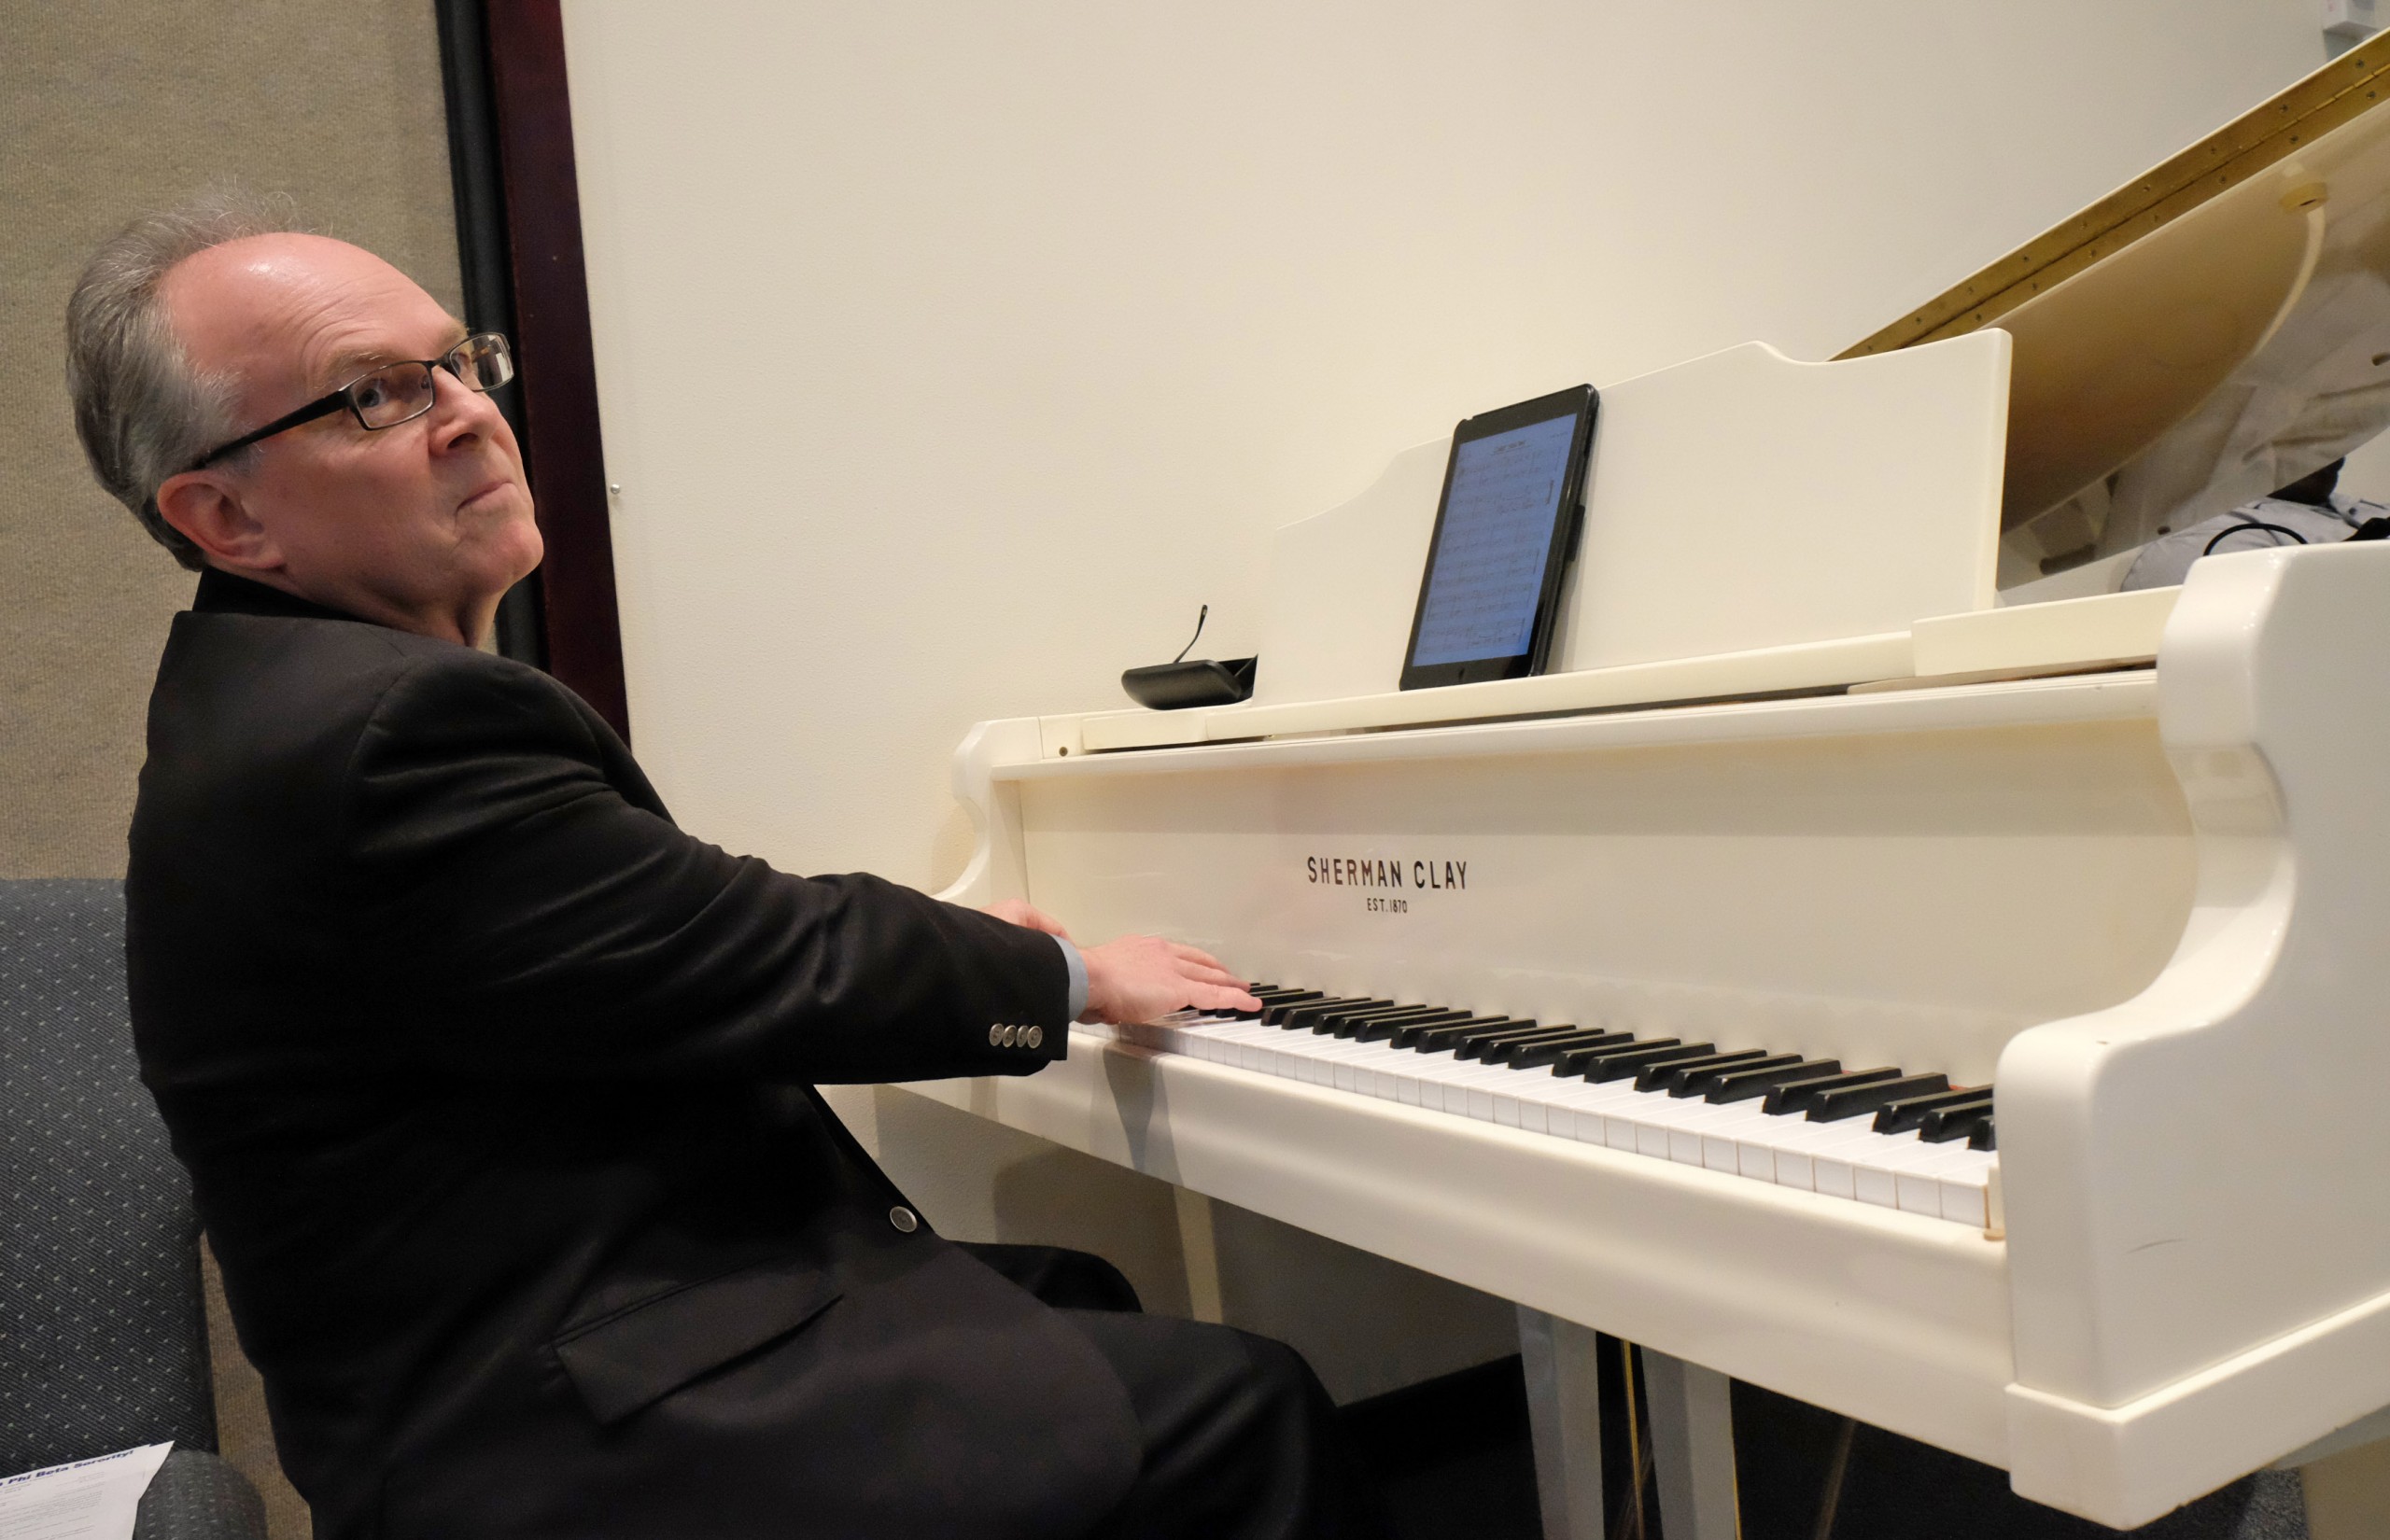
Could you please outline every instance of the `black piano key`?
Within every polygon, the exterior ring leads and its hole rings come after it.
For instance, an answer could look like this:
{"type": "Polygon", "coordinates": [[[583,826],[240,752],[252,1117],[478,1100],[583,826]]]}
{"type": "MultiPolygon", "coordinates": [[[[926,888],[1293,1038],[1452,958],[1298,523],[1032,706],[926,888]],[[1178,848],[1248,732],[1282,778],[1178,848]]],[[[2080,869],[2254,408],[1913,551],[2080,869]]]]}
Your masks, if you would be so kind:
{"type": "Polygon", "coordinates": [[[1311,1030],[1319,1035],[1348,1036],[1353,1024],[1376,1017],[1431,1013],[1445,1008],[1416,1002],[1410,1002],[1388,1006],[1329,1013],[1313,1019],[1311,1030]]]}
{"type": "Polygon", "coordinates": [[[1488,1024],[1504,1018],[1483,1015],[1456,1007],[1433,1015],[1371,1025],[1363,1041],[1383,1041],[1389,1048],[1405,1049],[1415,1047],[1419,1039],[1429,1032],[1452,1030],[1469,1026],[1488,1024]]]}
{"type": "Polygon", "coordinates": [[[1776,1086],[1788,1082],[1826,1077],[1842,1072],[1838,1059],[1798,1060],[1797,1056],[1785,1056],[1791,1062],[1733,1067],[1714,1080],[1705,1093],[1708,1102],[1724,1103],[1762,1098],[1776,1086]]]}
{"type": "Polygon", "coordinates": [[[1424,1010],[1433,1008],[1421,1001],[1373,998],[1357,1003],[1331,1004],[1305,1014],[1308,1023],[1314,1029],[1351,1016],[1396,1011],[1424,1010]]]}
{"type": "Polygon", "coordinates": [[[1553,1072],[1560,1076],[1578,1076],[1586,1074],[1592,1068],[1612,1056],[1650,1048],[1677,1045],[1680,1040],[1669,1038],[1638,1040],[1630,1036],[1623,1043],[1574,1050],[1566,1055],[1554,1066],[1553,1072]]]}
{"type": "Polygon", "coordinates": [[[1716,1052],[1714,1043],[1680,1043],[1665,1047],[1655,1045],[1596,1058],[1587,1067],[1586,1077],[1590,1082],[1600,1084],[1636,1077],[1652,1065],[1705,1057],[1716,1052]]]}
{"type": "Polygon", "coordinates": [[[1481,1022],[1485,1017],[1476,1017],[1464,1010],[1433,1010],[1416,1017],[1381,1017],[1360,1024],[1360,1029],[1352,1032],[1355,1043],[1385,1043],[1393,1048],[1401,1048],[1404,1031],[1426,1031],[1431,1027],[1458,1027],[1459,1022],[1481,1022]]]}
{"type": "Polygon", "coordinates": [[[1589,1029],[1549,1040],[1538,1040],[1514,1045],[1507,1051],[1506,1061],[1514,1069],[1526,1070],[1555,1064],[1569,1052],[1626,1043],[1633,1041],[1631,1033],[1589,1029]]]}
{"type": "Polygon", "coordinates": [[[1267,1025],[1283,1025],[1285,1016],[1297,1006],[1319,1001],[1330,998],[1318,990],[1301,990],[1287,997],[1266,1004],[1261,1019],[1267,1025]]]}
{"type": "Polygon", "coordinates": [[[1968,1147],[1975,1150],[1990,1151],[1997,1149],[1995,1119],[1988,1117],[1976,1126],[1967,1140],[1968,1147]]]}
{"type": "Polygon", "coordinates": [[[1424,1055],[1455,1050],[1468,1036],[1501,1031],[1531,1026],[1529,1021],[1499,1015],[1469,1015],[1455,1022],[1440,1024],[1423,1024],[1415,1029],[1399,1029],[1393,1041],[1397,1047],[1406,1046],[1424,1055]]]}
{"type": "Polygon", "coordinates": [[[1306,1030],[1321,1015],[1342,1010],[1355,1010],[1394,1004],[1393,1001],[1369,997],[1344,997],[1307,1002],[1289,1007],[1276,1018],[1275,1025],[1293,1030],[1306,1030]]]}
{"type": "Polygon", "coordinates": [[[1745,1062],[1764,1057],[1764,1050],[1745,1049],[1713,1052],[1698,1058],[1673,1060],[1649,1066],[1637,1074],[1634,1086],[1638,1091],[1661,1092],[1671,1091],[1678,1082],[1675,1077],[1682,1071],[1698,1067],[1745,1062]]]}
{"type": "Polygon", "coordinates": [[[1673,1098],[1683,1099],[1705,1097],[1728,1073],[1745,1070],[1757,1071],[1771,1067],[1788,1066],[1799,1061],[1799,1056],[1791,1054],[1769,1054],[1762,1049],[1756,1057],[1722,1058],[1705,1065],[1698,1062],[1674,1067],[1661,1088],[1673,1098]]]}
{"type": "Polygon", "coordinates": [[[1289,1009],[1278,1021],[1280,1026],[1296,1030],[1309,1030],[1324,1015],[1348,1011],[1388,1007],[1396,1002],[1377,997],[1332,997],[1318,1001],[1302,1002],[1289,1009]]]}
{"type": "Polygon", "coordinates": [[[1433,1015],[1441,1010],[1451,1010],[1451,1005],[1428,1005],[1421,1001],[1409,1001],[1401,1005],[1369,1005],[1361,1010],[1338,1010],[1312,1023],[1312,1030],[1323,1036],[1350,1036],[1360,1022],[1374,1022],[1385,1017],[1408,1017],[1412,1015],[1433,1015]]]}
{"type": "Polygon", "coordinates": [[[1480,1045],[1476,1056],[1486,1063],[1506,1065],[1512,1068],[1525,1068],[1518,1061],[1519,1056],[1547,1044],[1566,1043],[1582,1045],[1587,1035],[1583,1029],[1574,1024],[1563,1023],[1537,1026],[1519,1035],[1480,1045]]]}
{"type": "Polygon", "coordinates": [[[1259,1003],[1255,1007],[1223,1013],[1235,1019],[1247,1020],[1259,1019],[1272,1005],[1314,995],[1317,991],[1308,991],[1296,988],[1263,985],[1248,986],[1246,992],[1255,997],[1259,1003]]]}
{"type": "Polygon", "coordinates": [[[1491,1016],[1450,1029],[1449,1043],[1457,1049],[1461,1057],[1481,1058],[1488,1046],[1497,1042],[1507,1041],[1525,1035],[1550,1031],[1568,1024],[1543,1024],[1533,1018],[1491,1016]]]}
{"type": "Polygon", "coordinates": [[[1896,1077],[1869,1084],[1843,1086],[1822,1091],[1813,1098],[1806,1114],[1811,1121],[1831,1122],[1873,1113],[1891,1102],[1908,1097],[1947,1089],[1948,1085],[1946,1074],[1937,1072],[1896,1077]]]}
{"type": "Polygon", "coordinates": [[[1943,1110],[1980,1101],[1988,1105],[1991,1096],[1987,1086],[1955,1088],[1895,1101],[1878,1110],[1874,1126],[1876,1132],[1900,1133],[1919,1127],[1928,1114],[1943,1110]]]}
{"type": "Polygon", "coordinates": [[[1975,1128],[1990,1120],[1993,1114],[1992,1099],[1988,1093],[1971,1100],[1933,1110],[1925,1114],[1917,1125],[1920,1139],[1926,1142],[1947,1142],[1971,1136],[1975,1128]]]}
{"type": "Polygon", "coordinates": [[[1486,1015],[1456,1011],[1450,1019],[1426,1019],[1398,1024],[1385,1041],[1390,1047],[1429,1053],[1440,1051],[1444,1046],[1443,1036],[1468,1030],[1506,1026],[1523,1026],[1526,1023],[1499,1015],[1486,1015]]]}
{"type": "Polygon", "coordinates": [[[1455,1056],[1459,1058],[1496,1062],[1500,1050],[1514,1043],[1573,1031],[1571,1024],[1543,1025],[1533,1020],[1511,1023],[1497,1030],[1462,1034],[1455,1056]]]}
{"type": "Polygon", "coordinates": [[[1392,1046],[1425,1052],[1439,1052],[1453,1045],[1451,1040],[1465,1032],[1530,1025],[1525,1021],[1497,1014],[1483,1015],[1462,1012],[1450,1021],[1399,1025],[1390,1040],[1392,1046]]]}
{"type": "Polygon", "coordinates": [[[1895,1078],[1901,1071],[1891,1066],[1779,1083],[1767,1092],[1763,1111],[1769,1115],[1786,1115],[1807,1112],[1817,1097],[1826,1091],[1895,1078]]]}

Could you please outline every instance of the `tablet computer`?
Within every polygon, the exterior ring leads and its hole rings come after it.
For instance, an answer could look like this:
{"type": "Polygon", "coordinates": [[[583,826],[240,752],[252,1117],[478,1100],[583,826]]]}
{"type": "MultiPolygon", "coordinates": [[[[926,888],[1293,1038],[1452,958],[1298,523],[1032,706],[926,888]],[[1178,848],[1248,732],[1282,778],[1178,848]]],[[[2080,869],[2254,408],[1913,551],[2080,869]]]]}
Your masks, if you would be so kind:
{"type": "Polygon", "coordinates": [[[1584,481],[1599,400],[1589,384],[1471,417],[1455,430],[1400,680],[1401,690],[1525,676],[1544,672],[1562,595],[1562,580],[1582,524],[1584,481]]]}

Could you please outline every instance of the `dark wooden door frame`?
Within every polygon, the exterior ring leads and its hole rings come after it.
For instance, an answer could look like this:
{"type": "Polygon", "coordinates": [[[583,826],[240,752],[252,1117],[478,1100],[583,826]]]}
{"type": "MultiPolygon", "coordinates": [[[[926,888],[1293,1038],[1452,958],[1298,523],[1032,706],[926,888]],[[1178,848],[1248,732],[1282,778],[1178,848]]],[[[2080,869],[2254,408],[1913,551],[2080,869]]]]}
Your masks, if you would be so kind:
{"type": "Polygon", "coordinates": [[[470,321],[512,335],[523,370],[509,413],[521,439],[547,553],[541,568],[505,601],[499,628],[501,651],[544,667],[590,703],[627,741],[629,728],[559,0],[437,0],[460,254],[470,321]]]}

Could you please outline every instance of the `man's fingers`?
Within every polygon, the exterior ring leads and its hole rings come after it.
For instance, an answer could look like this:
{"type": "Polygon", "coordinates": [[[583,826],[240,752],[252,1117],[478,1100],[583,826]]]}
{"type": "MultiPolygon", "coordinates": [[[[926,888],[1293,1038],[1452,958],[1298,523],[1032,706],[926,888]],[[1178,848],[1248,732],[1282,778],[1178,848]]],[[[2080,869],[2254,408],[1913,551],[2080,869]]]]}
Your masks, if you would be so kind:
{"type": "Polygon", "coordinates": [[[1187,1007],[1208,1011],[1249,1011],[1258,1007],[1243,976],[1225,968],[1207,951],[1153,936],[1129,935],[1086,952],[1090,973],[1090,1015],[1111,1021],[1146,1020],[1187,1007]]]}
{"type": "Polygon", "coordinates": [[[1258,1006],[1258,1001],[1239,986],[1197,985],[1191,990],[1190,1004],[1206,1009],[1249,1010],[1258,1006]]]}

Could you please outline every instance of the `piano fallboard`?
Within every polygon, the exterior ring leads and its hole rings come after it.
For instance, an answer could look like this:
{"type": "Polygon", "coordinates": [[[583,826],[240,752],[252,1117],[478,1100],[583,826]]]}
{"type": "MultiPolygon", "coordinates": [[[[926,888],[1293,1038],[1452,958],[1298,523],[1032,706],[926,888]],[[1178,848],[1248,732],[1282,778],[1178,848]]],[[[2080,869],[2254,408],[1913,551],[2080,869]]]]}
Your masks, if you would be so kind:
{"type": "Polygon", "coordinates": [[[1466,1003],[1475,1008],[1712,1039],[1726,1047],[1786,1046],[1989,1082],[2002,1046],[2024,1027],[2130,999],[2161,970],[2188,916],[2194,875],[2190,821],[2158,736],[2154,676],[2144,671],[1891,695],[1831,697],[1033,761],[993,772],[1018,803],[1027,897],[1090,935],[1149,930],[1202,944],[1251,976],[1466,1003]]]}

